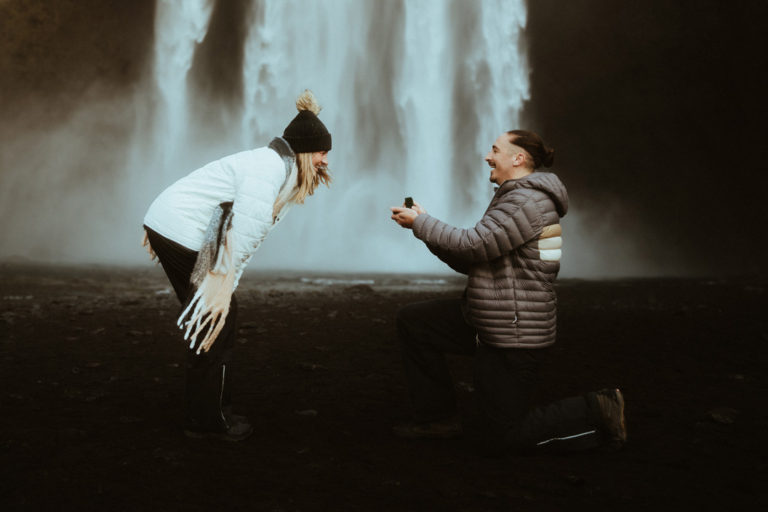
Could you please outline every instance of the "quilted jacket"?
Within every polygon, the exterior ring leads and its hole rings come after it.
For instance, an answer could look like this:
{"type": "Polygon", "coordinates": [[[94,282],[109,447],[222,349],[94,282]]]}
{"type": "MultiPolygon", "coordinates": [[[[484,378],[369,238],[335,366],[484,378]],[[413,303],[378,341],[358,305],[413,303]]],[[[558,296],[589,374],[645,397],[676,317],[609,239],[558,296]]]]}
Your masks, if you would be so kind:
{"type": "Polygon", "coordinates": [[[216,210],[221,203],[232,202],[231,237],[236,286],[248,262],[261,243],[292,205],[290,201],[278,201],[279,197],[289,197],[297,185],[297,170],[294,153],[284,139],[276,137],[265,147],[240,152],[209,163],[177,181],[161,193],[150,206],[144,218],[145,225],[165,237],[195,251],[200,251],[206,239],[206,233],[216,210]],[[274,210],[276,202],[284,205],[275,217],[274,210]]]}
{"type": "Polygon", "coordinates": [[[541,348],[554,344],[556,335],[556,297],[553,285],[560,268],[561,242],[560,218],[566,214],[568,207],[567,190],[554,173],[536,171],[525,177],[504,182],[496,191],[482,219],[472,228],[463,229],[454,227],[426,214],[418,215],[413,224],[414,235],[425,243],[432,252],[455,270],[468,275],[464,307],[465,317],[477,330],[478,342],[498,347],[541,348]]]}

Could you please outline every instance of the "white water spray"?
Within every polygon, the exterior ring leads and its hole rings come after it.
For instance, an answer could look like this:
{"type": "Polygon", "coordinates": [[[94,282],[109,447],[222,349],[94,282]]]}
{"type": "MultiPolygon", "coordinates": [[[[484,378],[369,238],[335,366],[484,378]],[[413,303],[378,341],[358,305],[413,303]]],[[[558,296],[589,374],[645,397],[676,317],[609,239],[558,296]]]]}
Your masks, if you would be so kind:
{"type": "Polygon", "coordinates": [[[412,196],[435,216],[456,225],[471,226],[479,219],[493,192],[483,155],[501,131],[517,127],[518,115],[528,94],[528,71],[517,40],[527,17],[523,0],[260,0],[241,10],[251,17],[244,33],[226,42],[242,46],[242,87],[229,75],[226,88],[207,87],[219,80],[210,59],[224,59],[218,38],[230,36],[217,22],[217,14],[233,6],[222,0],[157,0],[152,76],[135,88],[135,94],[84,105],[75,116],[45,134],[18,137],[3,157],[5,211],[32,222],[15,224],[3,232],[0,259],[19,254],[41,261],[72,262],[145,263],[147,258],[139,246],[142,217],[155,196],[174,181],[214,159],[239,150],[266,145],[296,114],[294,99],[306,88],[312,89],[325,109],[319,115],[333,135],[334,147],[329,157],[334,180],[330,189],[321,188],[301,206],[297,206],[263,244],[249,268],[360,272],[450,272],[413,235],[390,220],[389,206],[400,205],[405,196],[412,196]]]}
{"type": "Polygon", "coordinates": [[[160,167],[166,170],[172,166],[171,162],[181,152],[186,151],[189,104],[186,85],[188,73],[192,65],[195,49],[207,32],[213,0],[157,0],[155,20],[155,48],[153,72],[159,98],[158,105],[155,111],[156,145],[155,149],[160,167]]]}
{"type": "Polygon", "coordinates": [[[479,219],[492,191],[483,156],[500,131],[517,127],[518,116],[528,92],[527,67],[517,42],[526,17],[523,1],[446,2],[441,0],[409,0],[404,2],[280,0],[264,2],[254,11],[245,53],[243,111],[241,141],[243,148],[266,144],[273,135],[278,135],[295,113],[293,102],[304,87],[312,89],[324,107],[320,116],[334,136],[334,148],[329,157],[335,180],[330,190],[321,189],[302,206],[298,206],[264,244],[254,261],[254,267],[346,271],[440,271],[445,269],[413,236],[390,221],[388,206],[399,205],[406,194],[412,196],[437,217],[459,225],[471,225],[479,219]],[[459,138],[463,126],[475,126],[471,136],[459,138]],[[464,89],[457,92],[457,76],[463,79],[464,89]]]}

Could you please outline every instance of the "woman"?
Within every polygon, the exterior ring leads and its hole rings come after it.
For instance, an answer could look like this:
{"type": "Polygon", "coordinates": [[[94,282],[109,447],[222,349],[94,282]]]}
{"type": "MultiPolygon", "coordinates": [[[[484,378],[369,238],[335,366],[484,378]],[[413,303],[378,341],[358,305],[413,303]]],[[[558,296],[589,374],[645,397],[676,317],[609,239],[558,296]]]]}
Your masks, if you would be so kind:
{"type": "Polygon", "coordinates": [[[237,304],[233,293],[248,262],[262,241],[295,203],[302,203],[321,183],[330,184],[327,156],[331,148],[331,135],[317,116],[321,107],[308,89],[296,101],[298,113],[285,129],[283,136],[274,138],[267,146],[234,154],[208,164],[177,181],[158,196],[150,207],[144,219],[145,243],[152,257],[157,256],[184,309],[177,322],[190,343],[186,358],[185,434],[191,438],[211,437],[235,441],[243,440],[252,433],[252,427],[244,417],[232,414],[230,404],[230,361],[236,335],[237,304]]]}

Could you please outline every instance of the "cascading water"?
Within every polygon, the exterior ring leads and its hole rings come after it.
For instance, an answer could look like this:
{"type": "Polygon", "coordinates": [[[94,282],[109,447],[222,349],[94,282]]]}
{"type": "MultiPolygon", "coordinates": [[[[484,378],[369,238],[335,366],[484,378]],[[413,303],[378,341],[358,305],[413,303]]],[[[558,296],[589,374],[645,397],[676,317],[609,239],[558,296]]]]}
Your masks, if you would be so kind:
{"type": "Polygon", "coordinates": [[[133,88],[134,94],[88,103],[54,130],[16,137],[4,157],[4,211],[30,222],[15,222],[2,233],[0,259],[17,254],[44,261],[134,263],[147,261],[138,244],[142,217],[155,196],[177,179],[212,160],[234,152],[267,144],[296,115],[294,100],[306,88],[312,89],[325,108],[319,115],[333,135],[334,148],[329,157],[334,179],[330,189],[321,188],[293,211],[267,239],[249,267],[327,271],[435,272],[448,271],[411,233],[391,222],[389,208],[411,195],[432,214],[455,225],[470,226],[479,219],[493,191],[482,157],[500,132],[517,126],[517,116],[528,94],[527,68],[518,41],[527,16],[523,0],[179,0],[157,0],[152,77],[133,88]]]}
{"type": "MultiPolygon", "coordinates": [[[[295,114],[294,99],[305,87],[313,90],[324,108],[320,116],[335,137],[330,159],[334,180],[330,190],[320,189],[302,206],[297,206],[261,248],[251,267],[351,271],[439,271],[445,269],[420,243],[390,220],[388,206],[401,204],[403,196],[411,195],[435,216],[457,225],[470,226],[480,217],[492,191],[483,157],[499,132],[516,127],[518,115],[528,94],[527,67],[518,44],[526,13],[523,1],[477,1],[411,0],[386,2],[341,0],[318,2],[310,0],[274,0],[254,3],[245,48],[241,119],[231,121],[241,127],[237,142],[206,133],[207,155],[262,145],[278,134],[295,114]]],[[[184,65],[191,63],[189,47],[197,41],[211,11],[200,1],[192,16],[158,16],[158,64],[167,61],[177,67],[172,70],[157,68],[156,77],[160,91],[176,91],[169,101],[170,126],[184,126],[186,112],[174,108],[182,103],[194,107],[196,99],[183,90],[184,65]],[[161,55],[170,50],[172,57],[161,55]]],[[[195,144],[181,142],[177,150],[188,155],[195,144]]],[[[165,13],[171,12],[173,1],[159,3],[165,13]]],[[[191,170],[178,168],[172,172],[178,177],[191,170]]],[[[181,130],[168,132],[168,137],[185,134],[181,130]]]]}
{"type": "Polygon", "coordinates": [[[192,65],[195,48],[202,40],[206,33],[214,0],[158,0],[156,10],[155,50],[153,71],[159,98],[155,116],[158,164],[164,169],[171,168],[172,159],[185,149],[188,118],[187,75],[192,65]]]}

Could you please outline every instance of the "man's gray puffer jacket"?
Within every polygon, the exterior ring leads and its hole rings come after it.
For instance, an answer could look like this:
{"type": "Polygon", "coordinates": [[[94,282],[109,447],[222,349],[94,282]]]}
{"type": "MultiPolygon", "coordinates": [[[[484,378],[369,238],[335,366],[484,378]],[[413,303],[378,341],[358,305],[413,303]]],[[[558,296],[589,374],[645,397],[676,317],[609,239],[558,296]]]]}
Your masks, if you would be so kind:
{"type": "Polygon", "coordinates": [[[541,348],[554,344],[556,333],[556,298],[553,284],[559,270],[561,235],[559,219],[567,213],[568,199],[565,187],[555,174],[546,172],[535,172],[525,177],[504,182],[497,190],[483,217],[474,228],[462,229],[451,226],[427,214],[418,215],[413,225],[414,235],[425,243],[432,252],[455,270],[468,275],[468,281],[465,293],[465,318],[477,329],[479,342],[500,347],[541,348]]]}

